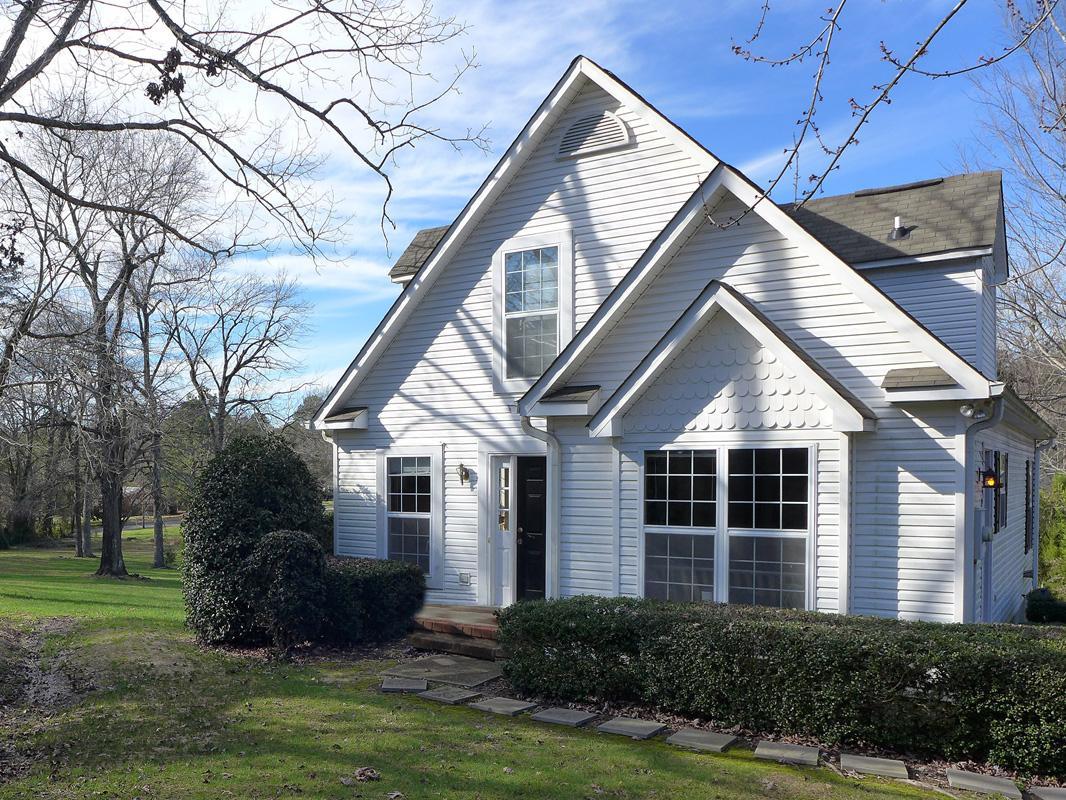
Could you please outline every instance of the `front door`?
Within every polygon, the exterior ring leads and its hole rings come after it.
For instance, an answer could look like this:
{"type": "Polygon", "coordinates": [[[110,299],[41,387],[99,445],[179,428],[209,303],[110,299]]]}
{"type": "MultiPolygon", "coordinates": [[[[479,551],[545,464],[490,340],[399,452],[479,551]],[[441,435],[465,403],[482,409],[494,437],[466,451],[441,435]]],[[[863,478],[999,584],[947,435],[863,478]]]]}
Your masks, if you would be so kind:
{"type": "Polygon", "coordinates": [[[547,477],[546,458],[542,456],[517,458],[515,482],[517,593],[517,599],[536,599],[545,597],[546,531],[546,505],[547,477]]]}

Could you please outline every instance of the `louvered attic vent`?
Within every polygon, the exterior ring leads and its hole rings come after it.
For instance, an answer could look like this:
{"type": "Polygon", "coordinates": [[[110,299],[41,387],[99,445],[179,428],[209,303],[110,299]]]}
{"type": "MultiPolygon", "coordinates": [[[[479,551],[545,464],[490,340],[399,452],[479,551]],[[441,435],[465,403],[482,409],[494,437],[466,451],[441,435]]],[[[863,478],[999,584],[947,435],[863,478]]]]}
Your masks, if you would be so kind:
{"type": "Polygon", "coordinates": [[[631,139],[629,130],[623,121],[610,111],[604,112],[579,119],[562,135],[558,154],[560,158],[576,157],[620,147],[627,145],[631,139]]]}

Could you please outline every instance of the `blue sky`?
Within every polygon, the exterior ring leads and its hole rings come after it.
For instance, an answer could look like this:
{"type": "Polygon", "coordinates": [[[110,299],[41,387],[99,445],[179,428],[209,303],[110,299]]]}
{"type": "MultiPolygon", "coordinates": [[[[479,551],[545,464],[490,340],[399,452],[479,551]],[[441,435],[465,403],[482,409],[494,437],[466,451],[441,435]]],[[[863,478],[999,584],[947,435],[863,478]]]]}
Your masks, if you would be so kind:
{"type": "MultiPolygon", "coordinates": [[[[398,191],[390,210],[399,227],[384,241],[379,224],[380,185],[353,166],[333,157],[321,178],[332,185],[343,210],[352,216],[336,261],[315,264],[296,254],[254,260],[256,269],[284,268],[299,281],[312,312],[308,321],[312,331],[298,351],[303,379],[329,386],[359,349],[400,290],[385,277],[389,267],[418,228],[450,222],[575,55],[584,53],[623,79],[718,156],[764,184],[782,165],[782,150],[792,139],[795,123],[809,99],[813,61],[784,69],[749,63],[733,54],[731,45],[748,39],[758,18],[760,0],[649,3],[624,0],[538,0],[532,2],[438,2],[437,10],[467,23],[466,34],[430,56],[430,66],[443,77],[464,51],[476,50],[480,67],[466,76],[460,95],[447,98],[434,111],[433,120],[452,132],[487,124],[491,145],[488,154],[471,147],[457,153],[444,145],[425,145],[405,154],[392,170],[398,191]]],[[[912,75],[895,93],[891,105],[881,107],[824,189],[830,194],[960,172],[960,150],[972,149],[980,136],[982,110],[967,79],[931,80],[912,75]]],[[[844,16],[819,113],[820,125],[831,141],[837,141],[851,123],[850,96],[863,102],[892,69],[880,59],[879,41],[908,54],[953,3],[910,0],[856,0],[844,16]]],[[[1001,2],[972,0],[940,38],[923,65],[928,69],[959,66],[996,53],[1002,47],[1001,2]]],[[[760,52],[780,57],[814,35],[827,2],[774,1],[762,38],[753,47],[760,52]]],[[[801,176],[817,171],[817,153],[804,153],[801,176]]],[[[781,201],[792,200],[791,182],[775,195],[781,201]]]]}

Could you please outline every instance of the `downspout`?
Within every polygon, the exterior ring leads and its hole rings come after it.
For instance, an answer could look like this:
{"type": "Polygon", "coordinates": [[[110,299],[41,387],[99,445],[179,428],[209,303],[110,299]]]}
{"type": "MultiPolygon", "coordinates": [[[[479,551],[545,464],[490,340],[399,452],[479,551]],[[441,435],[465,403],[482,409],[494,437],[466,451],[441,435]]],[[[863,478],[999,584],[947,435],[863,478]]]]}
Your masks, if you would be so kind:
{"type": "Polygon", "coordinates": [[[1029,489],[1036,493],[1035,502],[1032,503],[1034,518],[1032,522],[1033,528],[1032,573],[1032,588],[1037,588],[1039,584],[1040,517],[1040,491],[1041,457],[1043,452],[1055,444],[1057,438],[1053,436],[1035,445],[1034,450],[1032,485],[1029,489]]]}
{"type": "Polygon", "coordinates": [[[550,580],[546,581],[546,598],[557,597],[560,506],[561,478],[559,441],[551,432],[534,427],[528,416],[521,416],[521,428],[526,434],[545,443],[549,452],[548,464],[549,478],[549,488],[546,513],[547,523],[548,550],[546,567],[550,569],[550,580]]]}
{"type": "Polygon", "coordinates": [[[972,581],[977,560],[976,520],[973,514],[974,504],[973,492],[974,488],[973,472],[976,468],[975,435],[1000,423],[1004,417],[1005,405],[1002,395],[992,399],[993,407],[992,413],[986,418],[970,425],[965,432],[965,481],[966,513],[964,543],[967,574],[963,577],[968,581],[963,585],[969,589],[965,591],[964,614],[963,622],[973,622],[975,586],[967,585],[972,581]]]}

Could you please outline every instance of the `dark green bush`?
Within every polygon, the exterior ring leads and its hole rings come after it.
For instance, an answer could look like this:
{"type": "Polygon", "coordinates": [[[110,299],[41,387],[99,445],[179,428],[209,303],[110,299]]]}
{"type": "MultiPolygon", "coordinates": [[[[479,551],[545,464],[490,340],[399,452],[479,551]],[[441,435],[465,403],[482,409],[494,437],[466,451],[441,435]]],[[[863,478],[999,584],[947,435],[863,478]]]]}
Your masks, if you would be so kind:
{"type": "Polygon", "coordinates": [[[331,556],[334,552],[334,512],[324,510],[323,512],[321,525],[313,533],[325,554],[331,556]]]}
{"type": "Polygon", "coordinates": [[[1026,616],[1029,621],[1042,623],[1051,622],[1066,623],[1066,601],[1059,599],[1050,589],[1042,587],[1034,590],[1027,595],[1026,616]]]}
{"type": "Polygon", "coordinates": [[[337,644],[384,641],[402,636],[409,628],[413,617],[423,604],[425,592],[424,575],[417,566],[402,562],[376,559],[331,557],[327,559],[325,578],[327,616],[323,637],[337,644]]]}
{"type": "Polygon", "coordinates": [[[272,530],[296,530],[312,533],[321,530],[323,513],[318,487],[302,459],[278,436],[249,436],[236,439],[208,463],[198,481],[197,487],[183,524],[183,590],[187,611],[187,622],[201,640],[210,643],[247,643],[265,640],[267,634],[257,622],[254,603],[258,588],[253,576],[248,575],[247,561],[260,540],[272,530]]]}
{"type": "Polygon", "coordinates": [[[300,531],[281,530],[269,533],[260,540],[249,560],[248,569],[258,582],[257,617],[259,626],[267,632],[276,647],[286,651],[301,644],[317,640],[325,617],[325,555],[313,535],[300,531]]]}
{"type": "Polygon", "coordinates": [[[989,761],[1025,773],[1066,777],[1066,643],[1053,630],[1015,626],[946,625],[709,604],[682,605],[639,600],[582,597],[563,600],[517,604],[500,613],[500,643],[510,656],[503,666],[510,681],[521,691],[560,701],[609,700],[645,703],[667,711],[757,732],[811,737],[832,745],[870,745],[951,758],[989,761]]]}

